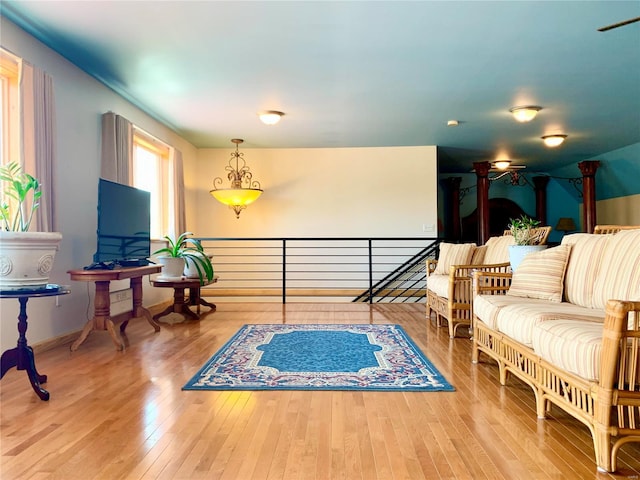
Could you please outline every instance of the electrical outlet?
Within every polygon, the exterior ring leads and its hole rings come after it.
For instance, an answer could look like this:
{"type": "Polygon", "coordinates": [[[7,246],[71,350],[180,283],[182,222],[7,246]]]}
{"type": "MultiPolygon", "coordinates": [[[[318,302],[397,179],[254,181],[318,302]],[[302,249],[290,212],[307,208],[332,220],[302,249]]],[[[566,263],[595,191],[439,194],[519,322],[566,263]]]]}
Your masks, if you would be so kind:
{"type": "Polygon", "coordinates": [[[435,233],[435,225],[433,224],[423,224],[422,229],[423,232],[426,233],[435,233]]]}

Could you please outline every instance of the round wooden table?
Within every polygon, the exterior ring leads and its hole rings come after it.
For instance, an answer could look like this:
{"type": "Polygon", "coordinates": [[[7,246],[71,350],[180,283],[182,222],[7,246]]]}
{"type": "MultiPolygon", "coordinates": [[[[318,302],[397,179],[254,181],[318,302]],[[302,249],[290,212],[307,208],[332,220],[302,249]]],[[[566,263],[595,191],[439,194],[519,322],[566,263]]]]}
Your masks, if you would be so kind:
{"type": "Polygon", "coordinates": [[[0,361],[0,380],[10,368],[15,367],[19,370],[26,370],[30,382],[33,389],[40,399],[45,401],[49,400],[50,395],[48,391],[42,388],[41,384],[47,382],[47,376],[39,373],[36,368],[34,355],[32,347],[28,346],[26,337],[27,323],[27,313],[26,308],[28,300],[35,297],[46,297],[63,295],[71,293],[69,287],[52,284],[48,284],[45,288],[32,290],[0,291],[0,298],[18,298],[20,305],[20,310],[18,318],[18,327],[19,337],[17,343],[17,347],[3,352],[0,361]]]}
{"type": "Polygon", "coordinates": [[[200,306],[203,305],[211,308],[211,312],[216,311],[216,305],[208,302],[200,297],[200,290],[202,286],[209,285],[217,281],[217,276],[210,281],[205,281],[203,285],[198,278],[164,279],[159,277],[151,281],[153,287],[168,288],[174,288],[174,297],[173,304],[168,307],[163,311],[153,316],[153,320],[156,321],[161,317],[173,313],[179,313],[189,318],[196,320],[200,320],[200,306]],[[191,310],[190,306],[197,306],[197,313],[191,310]],[[189,289],[188,298],[185,294],[186,289],[189,289]]]}

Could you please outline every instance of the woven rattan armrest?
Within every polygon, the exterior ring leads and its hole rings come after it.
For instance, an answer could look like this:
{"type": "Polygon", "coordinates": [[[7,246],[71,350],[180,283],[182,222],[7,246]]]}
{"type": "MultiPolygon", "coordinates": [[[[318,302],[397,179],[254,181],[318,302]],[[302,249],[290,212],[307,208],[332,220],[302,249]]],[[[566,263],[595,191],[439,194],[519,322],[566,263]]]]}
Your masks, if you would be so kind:
{"type": "Polygon", "coordinates": [[[505,294],[510,288],[512,277],[512,273],[502,272],[487,272],[478,270],[473,273],[473,289],[474,295],[485,294],[505,294]]]}
{"type": "Polygon", "coordinates": [[[426,273],[428,277],[434,273],[437,266],[438,261],[435,259],[427,259],[426,262],[426,273]]]}

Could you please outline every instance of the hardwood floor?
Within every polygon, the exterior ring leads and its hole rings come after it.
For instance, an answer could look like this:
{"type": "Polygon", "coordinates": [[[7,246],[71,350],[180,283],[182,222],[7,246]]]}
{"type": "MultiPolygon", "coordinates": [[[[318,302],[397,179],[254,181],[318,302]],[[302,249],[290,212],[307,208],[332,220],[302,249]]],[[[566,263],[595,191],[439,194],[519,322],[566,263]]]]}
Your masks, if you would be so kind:
{"type": "MultiPolygon", "coordinates": [[[[537,421],[533,393],[527,386],[513,378],[507,387],[499,386],[497,366],[484,356],[478,366],[471,363],[471,342],[466,338],[449,339],[447,330],[425,322],[423,304],[397,305],[327,304],[267,304],[219,303],[217,312],[203,317],[200,322],[162,323],[162,330],[156,334],[145,320],[133,320],[127,329],[126,350],[117,353],[107,332],[93,332],[75,353],[69,350],[70,342],[36,353],[37,370],[49,376],[50,402],[42,402],[31,389],[24,371],[10,370],[0,382],[0,477],[4,479],[252,479],[571,479],[640,478],[640,444],[626,444],[621,450],[617,475],[598,474],[594,463],[592,441],[587,428],[554,406],[551,418],[537,421]],[[180,391],[183,384],[245,323],[284,323],[399,323],[457,391],[453,392],[256,391],[252,392],[180,391]]],[[[161,320],[178,318],[175,313],[161,320]]]]}

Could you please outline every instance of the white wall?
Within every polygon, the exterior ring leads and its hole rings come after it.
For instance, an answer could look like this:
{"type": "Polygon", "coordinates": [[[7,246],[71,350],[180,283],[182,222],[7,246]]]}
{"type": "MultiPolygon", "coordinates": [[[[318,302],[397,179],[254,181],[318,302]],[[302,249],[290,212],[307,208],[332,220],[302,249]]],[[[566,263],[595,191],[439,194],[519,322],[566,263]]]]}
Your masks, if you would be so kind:
{"type": "MultiPolygon", "coordinates": [[[[390,148],[261,150],[242,148],[256,180],[261,182],[266,193],[237,219],[233,213],[208,195],[214,177],[221,176],[234,148],[198,150],[176,134],[83,72],[4,18],[0,16],[1,43],[3,47],[48,72],[54,79],[57,110],[57,176],[54,193],[59,222],[57,229],[64,235],[50,281],[59,284],[71,284],[72,294],[59,298],[59,307],[53,298],[31,299],[28,305],[29,326],[27,336],[29,343],[34,344],[79,330],[84,326],[93,307],[93,285],[82,282],[70,282],[67,271],[90,264],[96,247],[97,186],[99,174],[101,114],[113,110],[160,139],[182,151],[184,161],[187,215],[187,228],[200,236],[429,236],[436,236],[436,231],[423,233],[423,224],[436,226],[437,220],[437,172],[435,147],[406,147],[390,148]]],[[[0,301],[2,320],[0,328],[0,345],[3,351],[16,345],[18,304],[17,300],[5,299],[0,301]]],[[[146,285],[143,304],[149,306],[169,298],[172,292],[167,289],[154,289],[146,285]]],[[[109,335],[103,332],[105,348],[113,348],[109,335]]],[[[127,281],[113,285],[113,289],[127,287],[127,281]]]]}
{"type": "Polygon", "coordinates": [[[596,201],[596,212],[597,224],[637,225],[640,225],[640,194],[636,194],[603,200],[596,201]]]}
{"type": "Polygon", "coordinates": [[[264,193],[256,202],[248,206],[237,219],[232,211],[215,200],[209,193],[215,177],[222,177],[224,186],[229,186],[224,170],[234,149],[202,149],[198,151],[197,176],[190,187],[197,191],[196,218],[193,224],[196,236],[237,237],[299,237],[436,236],[437,208],[437,173],[436,148],[432,146],[413,147],[308,149],[253,149],[240,147],[253,174],[253,178],[261,183],[264,193]],[[423,225],[434,225],[433,232],[423,232],[423,225]]]}
{"type": "MultiPolygon", "coordinates": [[[[1,45],[6,49],[48,72],[54,79],[56,101],[57,157],[55,191],[58,219],[57,229],[63,236],[50,281],[59,284],[71,284],[72,294],[59,298],[59,308],[53,298],[32,299],[28,303],[28,342],[32,344],[81,329],[87,320],[88,296],[93,297],[93,286],[82,282],[70,282],[67,270],[90,264],[96,248],[97,188],[99,173],[101,114],[110,110],[122,115],[157,137],[181,150],[185,160],[185,170],[195,161],[196,149],[169,129],[162,125],[86,74],[4,18],[0,16],[1,45]]],[[[3,351],[16,345],[18,304],[17,300],[3,299],[0,303],[1,312],[0,343],[3,351]]],[[[144,302],[146,306],[156,303],[171,295],[166,289],[154,289],[146,286],[144,302]]],[[[112,348],[111,341],[105,331],[105,348],[112,348]]],[[[126,282],[117,282],[126,287],[126,282]]]]}

